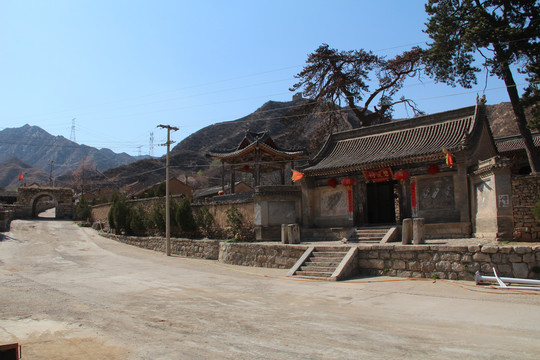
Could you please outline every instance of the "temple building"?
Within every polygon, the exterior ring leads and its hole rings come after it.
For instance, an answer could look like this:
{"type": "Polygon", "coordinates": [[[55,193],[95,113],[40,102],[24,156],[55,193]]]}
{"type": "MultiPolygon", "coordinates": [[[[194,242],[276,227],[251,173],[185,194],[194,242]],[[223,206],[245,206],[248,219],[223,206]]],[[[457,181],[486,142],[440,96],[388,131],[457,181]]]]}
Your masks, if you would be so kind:
{"type": "Polygon", "coordinates": [[[246,131],[244,138],[236,148],[228,151],[213,151],[207,154],[207,156],[218,159],[222,162],[222,190],[225,191],[226,183],[225,178],[225,174],[228,170],[230,178],[229,182],[231,194],[235,193],[236,172],[244,172],[252,174],[254,179],[254,186],[261,186],[261,179],[264,173],[279,172],[280,176],[280,184],[285,186],[286,182],[285,174],[287,169],[294,167],[294,160],[307,156],[304,150],[286,150],[278,147],[274,142],[267,131],[261,132],[254,132],[246,131]]]}
{"type": "Polygon", "coordinates": [[[475,106],[352,130],[331,135],[321,150],[312,160],[310,166],[303,170],[302,191],[302,225],[307,228],[328,227],[357,227],[384,224],[400,224],[404,218],[423,218],[426,222],[426,237],[463,237],[480,236],[511,237],[512,220],[508,204],[511,191],[510,165],[500,157],[487,120],[483,103],[475,106]]]}

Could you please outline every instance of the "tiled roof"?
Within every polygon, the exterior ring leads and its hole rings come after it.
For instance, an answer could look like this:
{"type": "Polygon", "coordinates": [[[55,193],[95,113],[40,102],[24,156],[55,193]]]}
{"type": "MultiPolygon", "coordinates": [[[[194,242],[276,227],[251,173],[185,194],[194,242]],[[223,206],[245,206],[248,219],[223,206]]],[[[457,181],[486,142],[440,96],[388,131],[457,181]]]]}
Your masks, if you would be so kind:
{"type": "Polygon", "coordinates": [[[311,175],[323,175],[336,173],[341,171],[360,170],[394,165],[419,161],[432,161],[444,158],[443,148],[453,153],[463,150],[467,145],[477,123],[475,106],[404,120],[400,120],[344,132],[331,135],[319,153],[312,161],[313,165],[305,169],[304,173],[311,175]]]}
{"type": "MultiPolygon", "coordinates": [[[[495,139],[495,142],[498,152],[502,154],[511,152],[520,151],[525,149],[522,136],[520,134],[515,136],[500,138],[495,139]]],[[[535,147],[540,147],[540,132],[532,134],[535,147]]]]}
{"type": "Polygon", "coordinates": [[[249,153],[258,148],[259,148],[268,153],[279,156],[289,158],[298,158],[306,155],[305,151],[301,150],[286,150],[278,148],[268,136],[266,133],[260,133],[266,136],[253,136],[253,133],[249,133],[250,137],[249,138],[254,141],[250,143],[245,141],[248,137],[247,135],[236,150],[228,151],[212,151],[208,153],[208,156],[220,159],[227,159],[239,157],[249,153]]]}

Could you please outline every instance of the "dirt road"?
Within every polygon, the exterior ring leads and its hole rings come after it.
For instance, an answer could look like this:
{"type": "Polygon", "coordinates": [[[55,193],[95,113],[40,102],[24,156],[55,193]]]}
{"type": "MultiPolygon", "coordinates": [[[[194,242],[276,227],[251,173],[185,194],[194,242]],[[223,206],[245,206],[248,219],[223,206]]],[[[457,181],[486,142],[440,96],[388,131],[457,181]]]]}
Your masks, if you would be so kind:
{"type": "Polygon", "coordinates": [[[284,359],[442,359],[462,357],[480,359],[537,359],[540,353],[540,295],[515,295],[479,288],[464,282],[426,281],[395,281],[390,278],[371,278],[390,281],[366,283],[366,279],[342,282],[297,281],[284,278],[286,270],[261,269],[225,265],[217,262],[174,257],[132,247],[98,236],[93,230],[79,227],[68,221],[13,221],[11,232],[5,233],[0,244],[0,344],[15,342],[22,344],[23,359],[284,359]]]}

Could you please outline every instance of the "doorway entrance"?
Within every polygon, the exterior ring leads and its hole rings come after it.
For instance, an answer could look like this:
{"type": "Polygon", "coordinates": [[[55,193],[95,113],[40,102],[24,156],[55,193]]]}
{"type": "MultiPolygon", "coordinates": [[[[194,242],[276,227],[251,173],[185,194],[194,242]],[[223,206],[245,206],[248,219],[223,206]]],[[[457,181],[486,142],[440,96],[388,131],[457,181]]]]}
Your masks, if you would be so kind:
{"type": "Polygon", "coordinates": [[[394,183],[390,181],[385,182],[373,183],[367,183],[367,202],[368,224],[391,224],[395,223],[395,210],[394,187],[394,183]]]}

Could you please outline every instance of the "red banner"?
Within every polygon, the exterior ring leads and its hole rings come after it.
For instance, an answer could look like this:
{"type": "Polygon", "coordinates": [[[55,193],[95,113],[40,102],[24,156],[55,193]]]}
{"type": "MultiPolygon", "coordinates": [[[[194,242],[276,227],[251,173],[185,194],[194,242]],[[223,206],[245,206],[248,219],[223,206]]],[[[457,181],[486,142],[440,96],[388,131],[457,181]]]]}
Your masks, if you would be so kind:
{"type": "Polygon", "coordinates": [[[348,189],[348,210],[349,212],[353,212],[353,200],[352,189],[350,186],[348,189]]]}
{"type": "Polygon", "coordinates": [[[392,179],[393,175],[392,169],[390,167],[386,167],[386,168],[375,169],[371,170],[364,170],[363,173],[366,180],[366,182],[383,182],[388,181],[392,179]]]}

